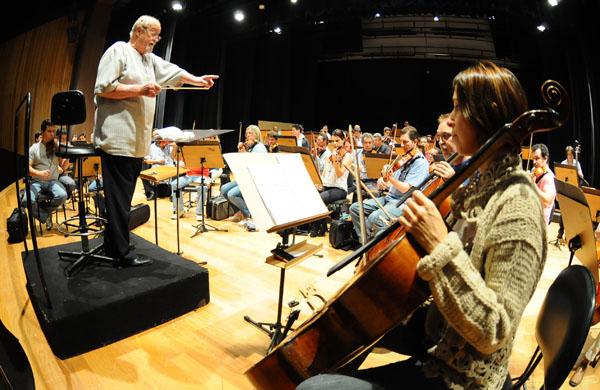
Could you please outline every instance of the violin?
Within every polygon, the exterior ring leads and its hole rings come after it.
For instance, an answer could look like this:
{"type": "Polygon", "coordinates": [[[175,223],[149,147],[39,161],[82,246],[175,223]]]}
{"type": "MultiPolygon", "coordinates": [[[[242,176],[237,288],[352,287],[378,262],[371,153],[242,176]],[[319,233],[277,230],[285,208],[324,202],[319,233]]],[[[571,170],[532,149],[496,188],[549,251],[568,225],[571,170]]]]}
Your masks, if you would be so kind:
{"type": "MultiPolygon", "coordinates": [[[[425,281],[419,278],[416,271],[417,263],[426,253],[397,221],[328,271],[329,276],[351,262],[366,254],[367,259],[364,266],[316,313],[245,373],[257,389],[291,389],[304,379],[325,372],[336,371],[376,343],[382,336],[401,323],[431,295],[425,281]]],[[[566,119],[569,105],[566,93],[561,85],[553,81],[547,81],[542,87],[544,99],[550,110],[528,110],[513,121],[501,127],[453,176],[430,193],[429,197],[438,207],[443,216],[450,212],[449,196],[484,163],[489,160],[507,145],[519,141],[529,134],[535,132],[549,131],[562,125],[566,119]]]]}
{"type": "Polygon", "coordinates": [[[540,177],[544,174],[548,172],[548,167],[546,166],[542,166],[544,167],[535,167],[532,171],[532,173],[535,178],[539,178],[540,177]]]}
{"type": "Polygon", "coordinates": [[[329,158],[332,163],[335,163],[340,164],[344,157],[346,153],[346,152],[343,146],[340,146],[334,150],[329,158]]]}
{"type": "Polygon", "coordinates": [[[238,152],[250,152],[256,143],[254,142],[248,141],[243,142],[245,143],[239,143],[238,146],[238,152]]]}
{"type": "Polygon", "coordinates": [[[389,175],[402,167],[411,160],[419,153],[419,149],[417,147],[413,147],[410,151],[402,155],[397,156],[392,163],[387,165],[382,173],[382,176],[386,182],[389,177],[389,175]]]}

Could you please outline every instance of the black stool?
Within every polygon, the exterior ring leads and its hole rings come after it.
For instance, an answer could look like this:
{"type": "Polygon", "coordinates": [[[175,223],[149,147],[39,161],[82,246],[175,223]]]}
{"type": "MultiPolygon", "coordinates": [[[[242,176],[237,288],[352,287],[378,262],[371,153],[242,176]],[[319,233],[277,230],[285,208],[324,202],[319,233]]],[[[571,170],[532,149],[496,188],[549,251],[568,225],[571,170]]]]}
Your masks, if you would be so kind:
{"type": "MultiPolygon", "coordinates": [[[[82,250],[74,252],[60,251],[58,253],[61,260],[73,262],[64,270],[66,277],[71,277],[86,265],[93,262],[100,262],[112,264],[118,264],[118,260],[110,257],[97,254],[103,249],[103,243],[91,249],[89,243],[89,236],[103,234],[106,220],[100,217],[86,214],[86,206],[82,196],[83,192],[83,159],[97,155],[92,144],[73,146],[66,144],[60,144],[56,156],[74,160],[77,168],[78,198],[78,215],[68,219],[58,226],[58,230],[66,236],[74,235],[81,237],[82,250]],[[78,221],[75,230],[69,231],[72,221],[78,221]]],[[[52,122],[58,125],[70,125],[84,122],[86,113],[84,95],[79,91],[66,91],[54,95],[52,101],[52,122]]],[[[67,128],[67,139],[70,139],[70,132],[67,128]]],[[[60,136],[62,128],[58,131],[60,136]]]]}

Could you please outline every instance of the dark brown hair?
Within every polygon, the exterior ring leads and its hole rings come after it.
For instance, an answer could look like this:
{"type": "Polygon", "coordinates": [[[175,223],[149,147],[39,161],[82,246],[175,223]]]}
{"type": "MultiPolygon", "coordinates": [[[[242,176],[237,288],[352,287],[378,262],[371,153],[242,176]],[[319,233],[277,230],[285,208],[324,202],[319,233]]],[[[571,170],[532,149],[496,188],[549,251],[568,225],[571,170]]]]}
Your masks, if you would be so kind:
{"type": "Polygon", "coordinates": [[[456,93],[457,99],[457,109],[461,112],[465,119],[472,123],[478,130],[479,140],[482,144],[503,125],[511,122],[518,116],[527,110],[528,102],[522,86],[514,74],[504,67],[500,67],[489,61],[482,61],[460,72],[453,80],[453,89],[456,93]]]}

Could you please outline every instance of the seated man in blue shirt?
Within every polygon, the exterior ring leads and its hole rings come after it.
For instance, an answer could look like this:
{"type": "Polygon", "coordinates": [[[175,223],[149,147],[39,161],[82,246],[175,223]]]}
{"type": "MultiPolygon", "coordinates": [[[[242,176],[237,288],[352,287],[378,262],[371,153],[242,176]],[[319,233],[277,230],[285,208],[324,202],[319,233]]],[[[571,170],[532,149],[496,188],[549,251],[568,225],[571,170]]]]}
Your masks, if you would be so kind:
{"type": "MultiPolygon", "coordinates": [[[[418,185],[429,176],[429,164],[421,152],[416,149],[416,142],[418,138],[418,133],[416,129],[410,125],[402,129],[399,141],[406,153],[400,161],[401,167],[392,173],[390,169],[384,176],[378,180],[378,187],[383,190],[389,190],[388,194],[377,199],[391,217],[396,218],[402,215],[403,205],[397,205],[398,202],[402,195],[412,187],[418,185]]],[[[384,229],[389,223],[387,216],[379,207],[374,199],[369,199],[363,202],[365,217],[366,239],[368,243],[379,231],[384,229]]],[[[355,230],[360,238],[359,204],[356,202],[351,205],[350,212],[355,230]]]]}

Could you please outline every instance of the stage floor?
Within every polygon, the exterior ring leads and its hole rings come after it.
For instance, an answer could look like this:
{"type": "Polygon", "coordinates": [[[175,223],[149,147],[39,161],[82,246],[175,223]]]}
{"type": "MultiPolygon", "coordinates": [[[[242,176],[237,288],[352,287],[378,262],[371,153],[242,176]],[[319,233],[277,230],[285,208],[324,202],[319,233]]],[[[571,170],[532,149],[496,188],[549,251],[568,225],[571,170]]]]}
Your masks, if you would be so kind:
{"type": "MultiPolygon", "coordinates": [[[[253,388],[242,373],[264,356],[269,340],[265,334],[244,321],[244,314],[261,321],[274,322],[276,316],[279,279],[279,269],[265,263],[265,259],[280,240],[279,235],[262,232],[248,232],[236,223],[206,220],[215,226],[227,228],[230,232],[206,232],[191,238],[197,223],[193,215],[180,220],[180,248],[183,257],[195,262],[207,261],[206,267],[210,274],[210,304],[150,329],[111,344],[63,361],[54,355],[43,334],[25,288],[26,280],[21,258],[22,244],[0,246],[0,318],[6,327],[18,338],[28,357],[39,389],[138,389],[142,388],[247,389],[253,388]]],[[[324,246],[318,255],[308,258],[286,273],[284,302],[300,298],[299,289],[312,284],[326,297],[331,297],[352,275],[352,267],[347,267],[328,279],[325,275],[328,269],[349,253],[331,248],[326,238],[297,237],[324,246]]],[[[532,300],[526,309],[518,331],[509,369],[514,377],[522,372],[535,346],[534,328],[538,309],[552,280],[568,262],[568,250],[549,246],[549,257],[540,282],[532,300]]],[[[171,203],[169,199],[158,199],[158,216],[159,247],[174,254],[178,250],[176,221],[171,220],[171,203]]],[[[6,220],[15,206],[14,185],[0,193],[0,238],[6,243],[6,220]]],[[[77,238],[66,238],[53,230],[38,239],[41,247],[60,245],[69,242],[78,242],[77,238]]],[[[398,359],[398,355],[377,349],[364,363],[365,367],[383,364],[398,359]]],[[[600,367],[588,371],[579,389],[600,389],[600,367]]],[[[134,230],[135,234],[154,244],[154,215],[150,220],[134,230]]],[[[537,389],[542,383],[542,367],[539,367],[528,385],[537,389]]],[[[132,204],[147,202],[139,182],[132,204]]],[[[310,315],[310,308],[303,302],[301,320],[310,315]]],[[[557,225],[549,225],[548,238],[556,237],[557,225]]],[[[597,336],[600,327],[596,326],[591,333],[597,336]]],[[[284,306],[283,319],[290,310],[284,306]]],[[[148,202],[153,212],[153,204],[148,202]]]]}

